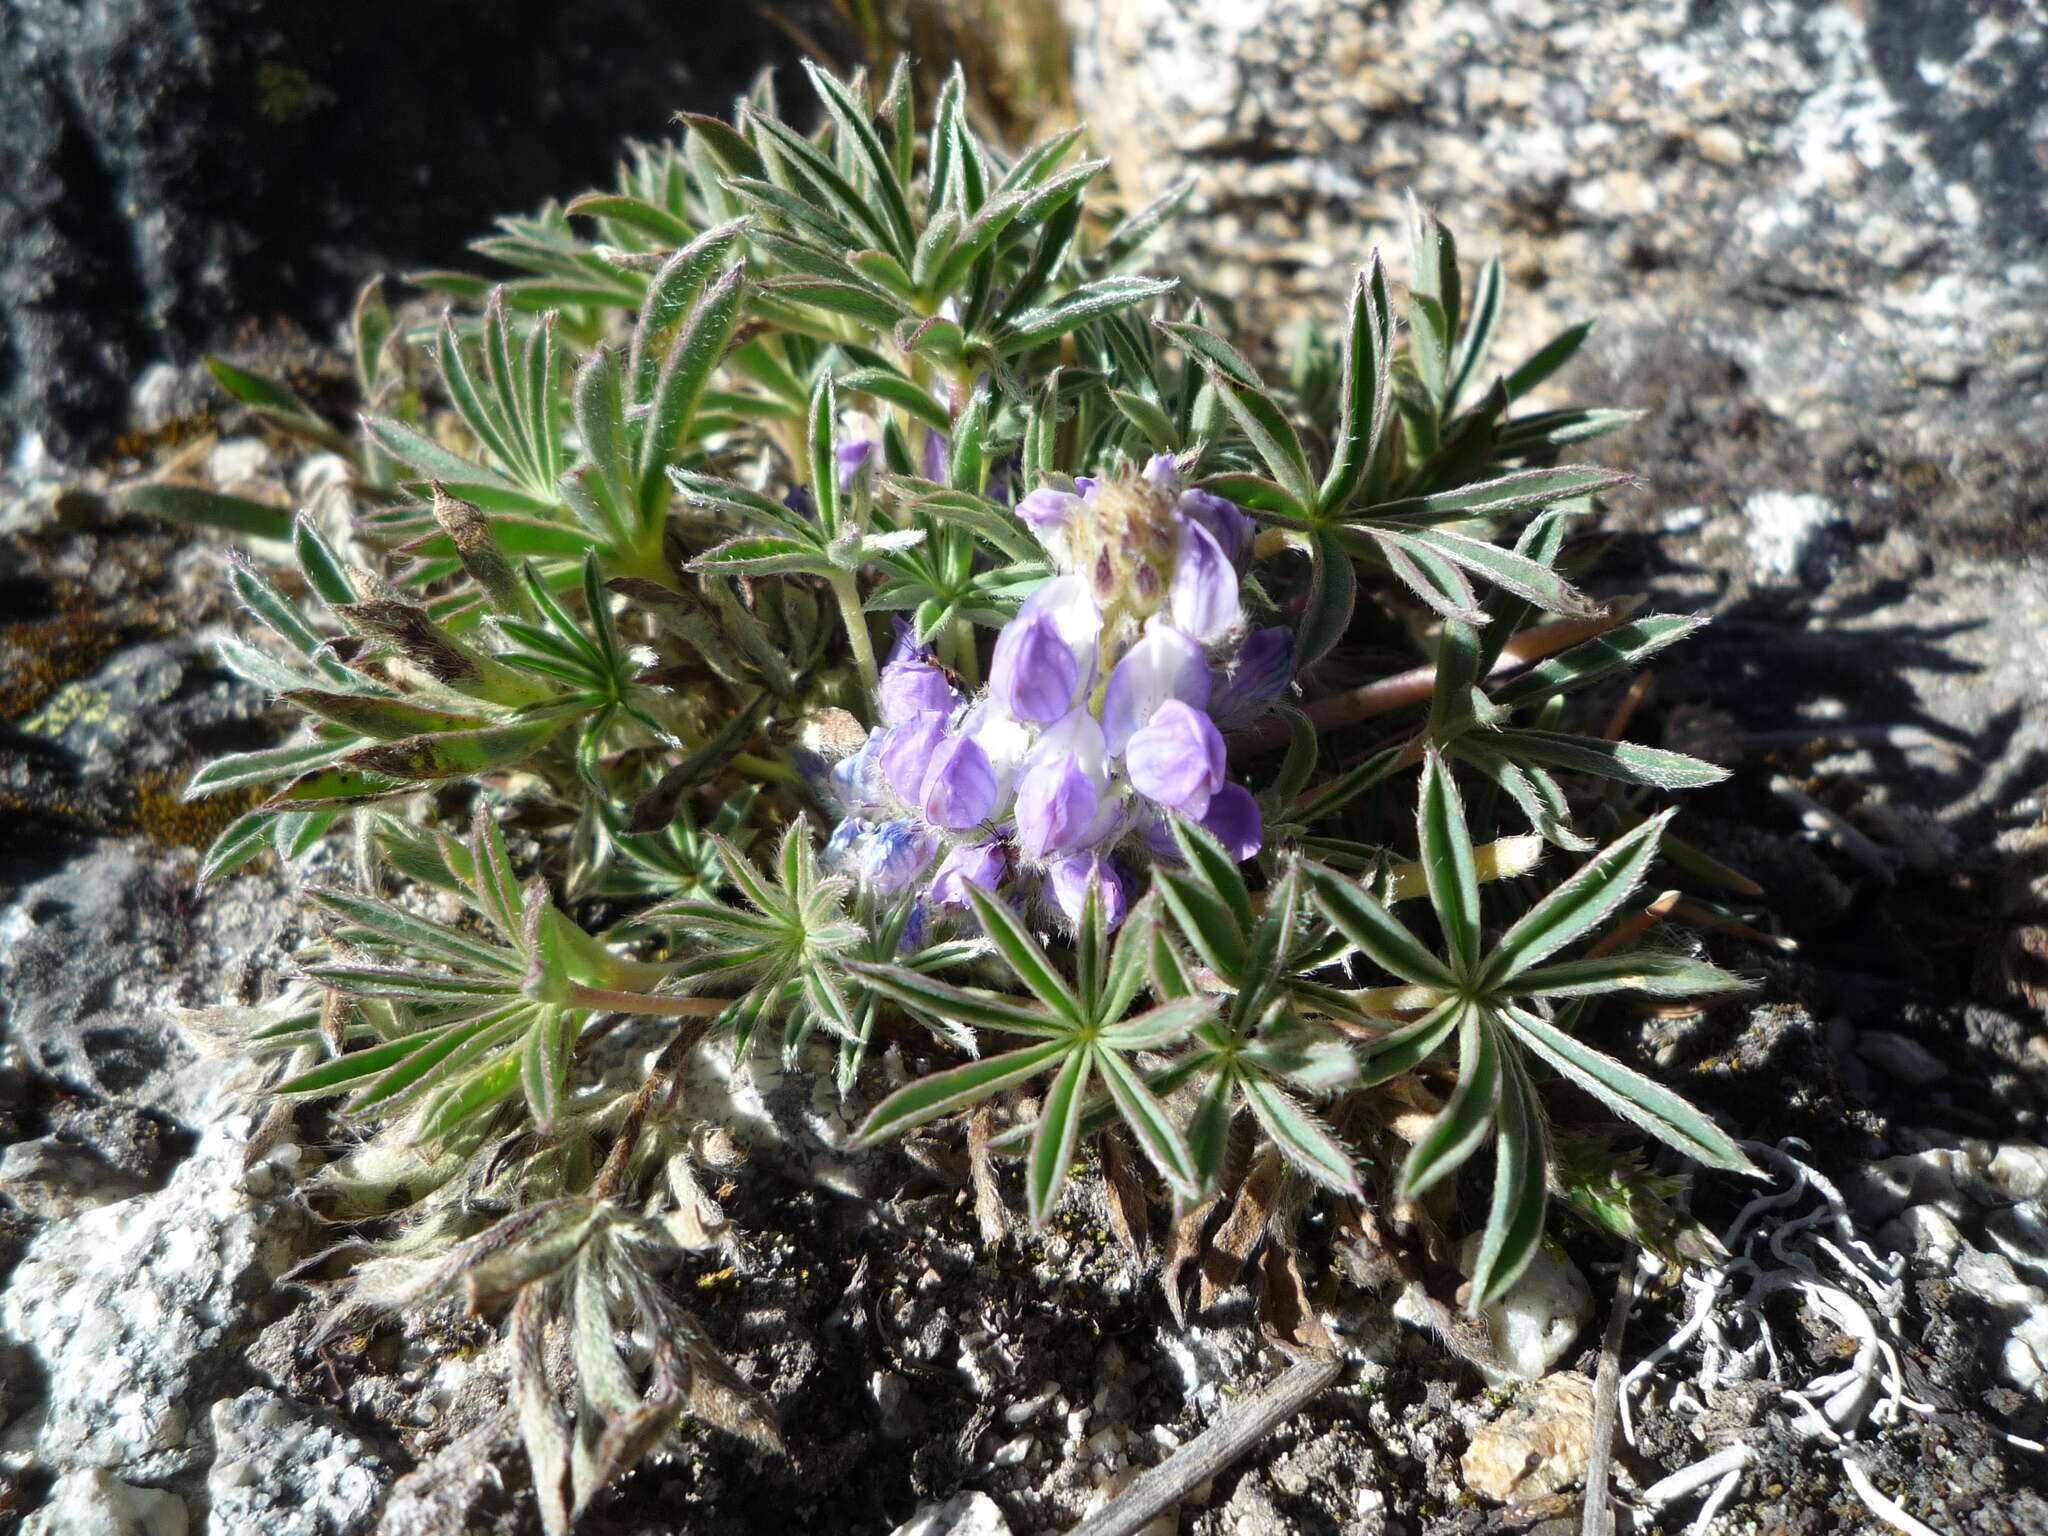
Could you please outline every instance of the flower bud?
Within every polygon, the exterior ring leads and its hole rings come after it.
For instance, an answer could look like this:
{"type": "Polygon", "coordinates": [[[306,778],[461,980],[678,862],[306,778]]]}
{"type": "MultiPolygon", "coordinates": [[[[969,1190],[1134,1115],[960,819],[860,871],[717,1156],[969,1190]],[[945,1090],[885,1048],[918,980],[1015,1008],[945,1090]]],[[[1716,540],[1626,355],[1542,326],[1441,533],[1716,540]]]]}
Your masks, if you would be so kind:
{"type": "Polygon", "coordinates": [[[900,891],[914,880],[931,861],[937,850],[937,841],[931,832],[910,821],[899,820],[880,824],[858,847],[857,871],[860,877],[878,893],[886,895],[900,891]]]}
{"type": "Polygon", "coordinates": [[[1218,840],[1232,857],[1241,862],[1256,856],[1263,843],[1263,821],[1257,802],[1247,790],[1236,784],[1226,783],[1211,797],[1206,813],[1199,818],[1198,824],[1218,840]]]}
{"type": "Polygon", "coordinates": [[[891,660],[880,670],[878,706],[883,723],[892,726],[901,725],[922,714],[936,712],[948,718],[962,701],[945,672],[928,660],[914,659],[891,660]]]}
{"type": "Polygon", "coordinates": [[[1224,729],[1236,729],[1259,718],[1286,689],[1292,677],[1295,648],[1294,633],[1283,626],[1258,629],[1244,639],[1228,675],[1215,678],[1209,705],[1212,715],[1224,729]]]}
{"type": "Polygon", "coordinates": [[[1015,813],[1020,846],[1036,859],[1086,846],[1105,835],[1114,819],[1114,808],[1103,804],[1109,788],[1101,726],[1085,708],[1076,708],[1043,733],[1030,754],[1018,786],[1015,813]]]}
{"type": "Polygon", "coordinates": [[[996,891],[1010,873],[1010,856],[1004,843],[992,841],[958,846],[949,851],[936,870],[930,888],[930,899],[937,907],[964,911],[969,905],[967,887],[971,885],[990,892],[996,891]]]}
{"type": "Polygon", "coordinates": [[[989,818],[996,808],[998,781],[986,752],[972,735],[961,734],[944,739],[932,754],[921,790],[921,809],[931,825],[952,831],[972,827],[989,818]]]}
{"type": "Polygon", "coordinates": [[[1167,608],[1174,625],[1205,646],[1220,639],[1242,620],[1238,573],[1211,532],[1199,522],[1183,521],[1176,533],[1173,564],[1167,595],[1167,608]]]}
{"type": "Polygon", "coordinates": [[[929,766],[945,734],[946,715],[927,711],[903,725],[876,734],[884,738],[878,754],[878,763],[886,783],[902,800],[915,803],[920,796],[929,766]]]}
{"type": "Polygon", "coordinates": [[[1128,883],[1113,863],[1097,852],[1064,857],[1048,866],[1047,885],[1053,900],[1072,925],[1080,923],[1084,915],[1088,890],[1091,885],[1099,886],[1101,906],[1108,927],[1113,930],[1120,924],[1130,908],[1128,883]]]}
{"type": "Polygon", "coordinates": [[[989,683],[992,696],[1017,719],[1044,722],[1057,720],[1071,709],[1081,690],[1092,685],[1097,640],[1101,622],[1099,609],[1078,577],[1060,577],[1037,589],[998,638],[991,664],[989,683]]]}
{"type": "Polygon", "coordinates": [[[1206,714],[1176,699],[1162,704],[1147,725],[1130,737],[1125,756],[1126,771],[1134,789],[1157,803],[1199,819],[1209,809],[1212,797],[1223,787],[1226,762],[1225,746],[1220,732],[1206,714]]]}
{"type": "Polygon", "coordinates": [[[1104,692],[1102,718],[1107,750],[1112,757],[1122,755],[1132,734],[1150,722],[1157,709],[1171,698],[1199,708],[1208,703],[1212,683],[1200,647],[1179,631],[1155,621],[1112,671],[1104,692]]]}

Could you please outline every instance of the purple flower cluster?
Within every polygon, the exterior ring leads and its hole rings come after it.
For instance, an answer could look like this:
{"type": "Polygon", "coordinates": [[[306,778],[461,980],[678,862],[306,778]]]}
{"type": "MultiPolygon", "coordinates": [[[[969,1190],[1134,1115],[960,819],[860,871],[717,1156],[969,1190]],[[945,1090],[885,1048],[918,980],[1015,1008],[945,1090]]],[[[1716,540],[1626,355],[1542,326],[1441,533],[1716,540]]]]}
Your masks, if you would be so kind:
{"type": "Polygon", "coordinates": [[[832,835],[829,856],[877,890],[889,894],[924,880],[923,901],[941,912],[967,908],[967,887],[1039,889],[1069,920],[1077,919],[1093,883],[1114,922],[1128,907],[1132,864],[1176,857],[1169,820],[1178,814],[1205,828],[1241,860],[1257,853],[1264,833],[1253,796],[1227,778],[1224,733],[1262,715],[1291,681],[1294,638],[1284,627],[1247,631],[1239,589],[1253,524],[1235,504],[1181,485],[1171,457],[1158,456],[1139,473],[1032,492],[1016,508],[1051,555],[1056,575],[1033,594],[996,640],[986,691],[971,699],[904,631],[880,677],[879,728],[833,774],[847,816],[832,835]]]}

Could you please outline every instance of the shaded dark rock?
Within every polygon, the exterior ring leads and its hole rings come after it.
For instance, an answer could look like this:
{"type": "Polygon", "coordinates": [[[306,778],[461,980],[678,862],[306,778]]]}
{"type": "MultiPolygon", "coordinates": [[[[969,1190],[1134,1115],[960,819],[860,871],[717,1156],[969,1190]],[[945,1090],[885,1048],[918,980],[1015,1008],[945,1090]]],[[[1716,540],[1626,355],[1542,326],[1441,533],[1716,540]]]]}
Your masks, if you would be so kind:
{"type": "Polygon", "coordinates": [[[700,9],[645,0],[465,0],[428,6],[277,0],[16,0],[0,13],[0,401],[17,428],[62,455],[82,451],[119,418],[135,378],[149,359],[188,357],[238,321],[279,317],[324,330],[344,311],[353,286],[373,265],[448,262],[497,215],[606,178],[622,136],[658,136],[678,109],[723,111],[759,68],[789,50],[760,7],[719,7],[710,25],[700,9]]]}

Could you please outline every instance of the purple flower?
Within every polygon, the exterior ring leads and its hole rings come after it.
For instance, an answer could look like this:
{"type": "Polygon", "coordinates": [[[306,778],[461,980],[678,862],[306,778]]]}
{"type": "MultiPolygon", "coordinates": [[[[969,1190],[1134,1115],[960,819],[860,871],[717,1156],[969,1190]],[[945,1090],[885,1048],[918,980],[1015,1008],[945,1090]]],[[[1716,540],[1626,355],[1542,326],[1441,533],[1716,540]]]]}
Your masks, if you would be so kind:
{"type": "Polygon", "coordinates": [[[842,492],[849,490],[858,474],[869,462],[877,445],[873,437],[856,437],[840,441],[835,450],[838,489],[842,492]]]}
{"type": "Polygon", "coordinates": [[[1099,853],[1090,852],[1061,859],[1047,867],[1048,889],[1054,901],[1071,924],[1078,924],[1083,918],[1088,890],[1091,885],[1099,886],[1102,909],[1109,928],[1113,930],[1121,923],[1129,908],[1128,884],[1114,865],[1099,853]]]}
{"type": "Polygon", "coordinates": [[[879,809],[884,803],[879,756],[890,732],[873,732],[858,750],[834,764],[830,772],[831,785],[844,811],[854,813],[879,809]]]}
{"type": "Polygon", "coordinates": [[[1236,504],[1200,489],[1189,489],[1180,494],[1177,505],[1180,512],[1209,531],[1226,557],[1235,565],[1241,564],[1249,552],[1255,532],[1255,524],[1236,504]]]}
{"type": "Polygon", "coordinates": [[[1244,639],[1229,674],[1215,679],[1210,701],[1211,712],[1221,726],[1233,729],[1257,719],[1286,689],[1292,677],[1295,648],[1294,633],[1283,626],[1258,629],[1244,639]]]}
{"type": "Polygon", "coordinates": [[[822,860],[829,870],[852,866],[857,860],[860,847],[869,834],[869,824],[849,816],[838,824],[828,839],[822,860]]]}
{"type": "Polygon", "coordinates": [[[1217,839],[1232,857],[1242,862],[1256,856],[1263,843],[1263,822],[1257,803],[1248,791],[1236,784],[1226,783],[1211,798],[1206,813],[1199,818],[1199,825],[1217,839]]]}
{"type": "Polygon", "coordinates": [[[875,734],[884,738],[878,754],[878,763],[886,783],[902,800],[914,802],[919,798],[930,762],[945,734],[946,715],[928,711],[905,724],[875,734]]]}
{"type": "Polygon", "coordinates": [[[1211,799],[1224,786],[1226,758],[1222,735],[1206,714],[1176,699],[1162,704],[1147,725],[1130,738],[1125,755],[1126,772],[1134,789],[1153,801],[1199,819],[1209,808],[1211,799]]]}
{"type": "Polygon", "coordinates": [[[878,704],[881,717],[885,725],[900,726],[923,714],[935,712],[948,719],[962,700],[944,671],[927,660],[913,659],[890,660],[880,671],[878,704]]]}
{"type": "Polygon", "coordinates": [[[973,736],[962,734],[943,740],[931,757],[921,790],[921,805],[926,819],[939,828],[955,830],[971,827],[987,819],[995,809],[999,785],[988,755],[973,736]]]}
{"type": "Polygon", "coordinates": [[[927,425],[922,445],[921,458],[921,468],[925,479],[943,483],[946,477],[948,447],[946,435],[927,425]]]}
{"type": "Polygon", "coordinates": [[[989,680],[991,695],[1016,718],[1041,722],[1057,720],[1071,708],[1080,690],[1093,682],[1095,646],[1102,622],[1099,609],[1080,578],[1069,576],[1048,582],[1029,597],[1014,620],[999,635],[992,659],[989,680]]]}
{"type": "Polygon", "coordinates": [[[1116,665],[1105,688],[1102,717],[1107,749],[1111,756],[1122,756],[1131,735],[1149,722],[1158,708],[1171,698],[1200,708],[1209,702],[1211,682],[1200,647],[1183,634],[1169,626],[1155,623],[1116,665]]]}
{"type": "Polygon", "coordinates": [[[970,906],[966,888],[970,885],[994,892],[1008,876],[1011,862],[1007,845],[997,841],[957,846],[949,851],[936,870],[929,891],[930,900],[941,908],[963,910],[970,906]]]}
{"type": "Polygon", "coordinates": [[[1114,807],[1104,804],[1109,788],[1101,726],[1085,708],[1075,708],[1042,734],[1029,755],[1018,788],[1015,812],[1019,843],[1031,857],[1042,858],[1090,845],[1106,834],[1114,817],[1114,807]]]}
{"type": "Polygon", "coordinates": [[[1198,521],[1181,520],[1175,541],[1174,562],[1168,588],[1167,608],[1175,625],[1203,645],[1216,641],[1241,620],[1238,573],[1213,534],[1198,521]]]}
{"type": "Polygon", "coordinates": [[[1047,529],[1065,526],[1084,505],[1081,496],[1043,487],[1028,494],[1018,502],[1015,509],[1020,518],[1041,534],[1047,529]]]}
{"type": "Polygon", "coordinates": [[[858,873],[863,880],[881,894],[893,894],[910,884],[931,861],[937,850],[937,839],[930,831],[911,821],[897,820],[874,826],[871,834],[858,845],[858,873]]]}

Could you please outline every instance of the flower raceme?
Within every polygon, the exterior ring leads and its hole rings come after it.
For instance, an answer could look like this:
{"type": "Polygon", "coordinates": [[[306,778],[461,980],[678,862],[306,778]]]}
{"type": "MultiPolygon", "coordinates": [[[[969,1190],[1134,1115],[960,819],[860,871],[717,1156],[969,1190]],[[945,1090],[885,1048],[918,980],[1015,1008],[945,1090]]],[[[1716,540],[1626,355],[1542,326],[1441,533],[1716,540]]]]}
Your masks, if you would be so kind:
{"type": "Polygon", "coordinates": [[[1252,522],[1231,502],[1181,485],[1173,461],[1162,454],[1138,472],[1029,493],[1016,509],[1050,554],[1055,572],[996,638],[986,690],[969,698],[904,629],[879,679],[878,728],[833,774],[846,816],[832,836],[830,857],[883,895],[924,883],[919,897],[929,910],[965,912],[968,886],[1041,896],[1071,921],[1079,919],[1090,886],[1098,886],[1112,922],[1128,907],[1134,866],[1177,859],[1170,817],[1183,816],[1208,830],[1241,861],[1257,853],[1264,837],[1260,810],[1248,791],[1228,779],[1223,733],[1262,716],[1291,680],[1294,637],[1285,627],[1248,630],[1240,598],[1240,566],[1250,552],[1252,522]]]}

